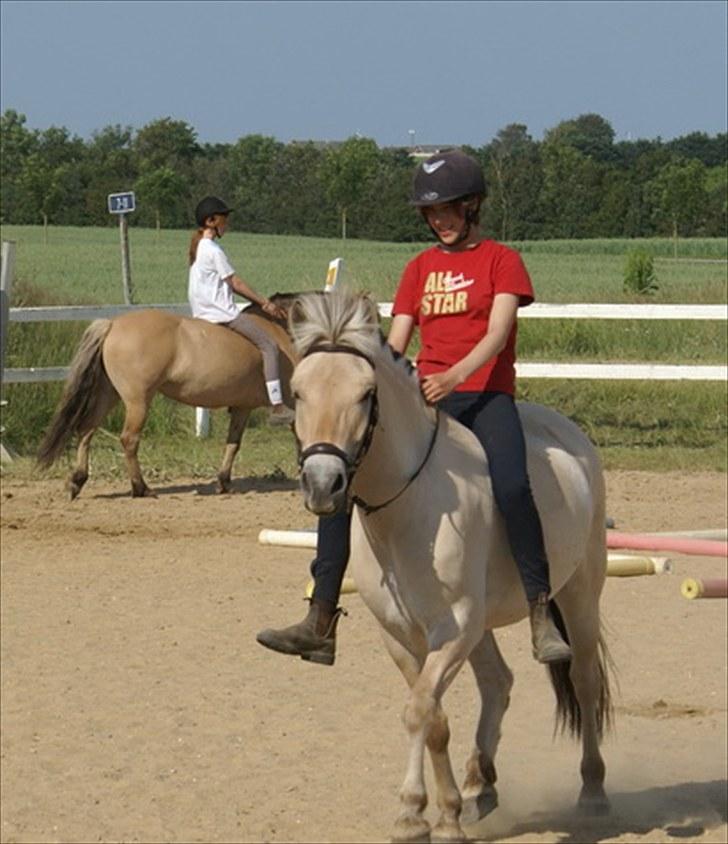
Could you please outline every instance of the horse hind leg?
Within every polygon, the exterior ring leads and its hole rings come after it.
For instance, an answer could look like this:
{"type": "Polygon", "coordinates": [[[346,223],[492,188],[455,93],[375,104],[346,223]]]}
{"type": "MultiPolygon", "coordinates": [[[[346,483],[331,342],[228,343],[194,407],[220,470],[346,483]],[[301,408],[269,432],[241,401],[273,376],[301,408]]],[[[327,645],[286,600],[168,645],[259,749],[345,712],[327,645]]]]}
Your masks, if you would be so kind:
{"type": "Polygon", "coordinates": [[[89,456],[91,441],[96,431],[118,400],[118,395],[111,385],[108,383],[101,388],[103,392],[97,402],[93,415],[88,419],[79,433],[79,441],[77,449],[76,462],[74,469],[67,482],[67,486],[72,501],[77,497],[88,479],[89,469],[89,456]]]}
{"type": "Polygon", "coordinates": [[[578,802],[579,809],[598,816],[609,812],[610,806],[604,787],[606,769],[600,750],[603,732],[609,725],[611,714],[611,702],[607,670],[608,656],[600,631],[598,599],[585,603],[585,595],[589,594],[589,590],[574,582],[574,577],[557,596],[556,601],[566,626],[573,654],[571,663],[560,663],[550,667],[552,680],[558,699],[564,699],[568,711],[570,697],[574,696],[578,709],[578,718],[572,718],[569,727],[573,734],[581,735],[582,753],[581,767],[582,786],[578,802]]]}
{"type": "Polygon", "coordinates": [[[513,683],[513,675],[503,659],[492,632],[487,630],[468,658],[481,696],[481,711],[476,733],[476,745],[467,763],[465,780],[462,791],[464,804],[461,819],[464,824],[473,824],[497,808],[498,798],[495,783],[497,779],[494,761],[501,734],[501,724],[510,701],[510,693],[513,683]]]}
{"type": "Polygon", "coordinates": [[[226,445],[221,466],[217,476],[218,482],[218,489],[221,494],[230,492],[231,473],[233,462],[239,450],[242,437],[244,432],[251,412],[251,408],[231,407],[229,424],[226,445]]]}
{"type": "Polygon", "coordinates": [[[125,400],[126,415],[120,439],[124,451],[126,463],[132,489],[132,497],[146,497],[154,495],[143,479],[138,459],[138,451],[142,430],[148,414],[150,404],[146,397],[132,400],[125,400]]]}

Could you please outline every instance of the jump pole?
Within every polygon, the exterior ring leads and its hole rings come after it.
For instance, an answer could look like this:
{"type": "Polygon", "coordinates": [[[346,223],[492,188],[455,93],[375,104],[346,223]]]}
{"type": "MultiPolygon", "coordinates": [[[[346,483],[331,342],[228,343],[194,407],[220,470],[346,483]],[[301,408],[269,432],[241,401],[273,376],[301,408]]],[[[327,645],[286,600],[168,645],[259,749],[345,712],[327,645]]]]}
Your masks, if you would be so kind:
{"type": "Polygon", "coordinates": [[[672,573],[673,569],[671,561],[665,557],[649,557],[628,555],[609,553],[607,567],[607,576],[614,577],[626,577],[672,573]]]}
{"type": "Polygon", "coordinates": [[[613,531],[607,531],[607,548],[638,550],[667,551],[689,555],[724,557],[728,557],[728,543],[714,540],[639,534],[630,534],[613,531]]]}
{"type": "Polygon", "coordinates": [[[681,592],[684,597],[690,600],[708,598],[728,598],[728,579],[697,579],[689,578],[684,580],[681,586],[681,592]]]}

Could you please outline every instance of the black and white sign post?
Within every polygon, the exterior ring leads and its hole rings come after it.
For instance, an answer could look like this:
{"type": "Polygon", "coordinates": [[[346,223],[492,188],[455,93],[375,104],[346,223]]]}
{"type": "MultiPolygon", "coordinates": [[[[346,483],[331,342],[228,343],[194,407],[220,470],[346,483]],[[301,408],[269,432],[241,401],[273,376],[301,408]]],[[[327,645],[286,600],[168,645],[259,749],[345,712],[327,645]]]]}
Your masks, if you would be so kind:
{"type": "Polygon", "coordinates": [[[109,213],[119,215],[122,268],[122,275],[124,294],[124,300],[127,305],[133,304],[133,290],[131,280],[130,269],[127,215],[135,210],[135,195],[132,191],[108,195],[108,207],[109,213]]]}

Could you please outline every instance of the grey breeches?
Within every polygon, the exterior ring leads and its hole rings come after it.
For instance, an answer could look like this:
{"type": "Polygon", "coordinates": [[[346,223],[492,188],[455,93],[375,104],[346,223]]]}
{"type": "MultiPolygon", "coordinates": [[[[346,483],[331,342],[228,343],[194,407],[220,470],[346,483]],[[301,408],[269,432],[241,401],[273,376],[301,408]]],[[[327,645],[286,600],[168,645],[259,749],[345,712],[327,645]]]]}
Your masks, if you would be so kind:
{"type": "Polygon", "coordinates": [[[257,346],[261,353],[263,360],[264,375],[266,382],[279,381],[279,349],[277,345],[262,328],[258,326],[254,320],[242,312],[233,320],[224,325],[243,336],[257,346]]]}

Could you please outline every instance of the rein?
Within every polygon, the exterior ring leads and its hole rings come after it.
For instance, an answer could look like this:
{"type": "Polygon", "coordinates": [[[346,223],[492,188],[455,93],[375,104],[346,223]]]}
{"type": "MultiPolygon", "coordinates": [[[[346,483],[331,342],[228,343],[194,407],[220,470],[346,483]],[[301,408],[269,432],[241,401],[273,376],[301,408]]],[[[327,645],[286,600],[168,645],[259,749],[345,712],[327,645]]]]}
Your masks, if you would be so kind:
{"type": "MultiPolygon", "coordinates": [[[[341,449],[329,442],[318,442],[301,451],[300,441],[294,429],[299,455],[298,462],[300,470],[307,457],[318,454],[327,454],[335,456],[343,461],[347,469],[347,481],[349,485],[370,447],[378,419],[378,402],[376,388],[372,393],[367,427],[358,449],[353,458],[341,449]]],[[[434,448],[440,426],[440,410],[436,409],[435,425],[429,445],[421,463],[399,491],[382,503],[373,505],[369,504],[357,495],[350,495],[351,502],[361,508],[366,516],[386,507],[400,497],[418,477],[424,468],[434,448]]],[[[362,358],[376,371],[375,364],[368,355],[352,347],[334,344],[317,344],[310,348],[303,357],[319,352],[349,354],[362,358]]]]}

